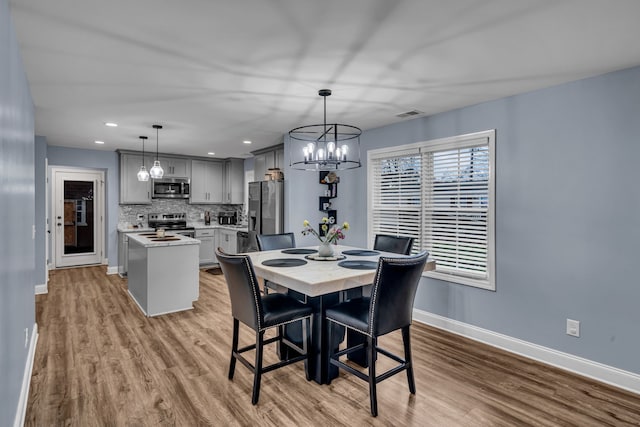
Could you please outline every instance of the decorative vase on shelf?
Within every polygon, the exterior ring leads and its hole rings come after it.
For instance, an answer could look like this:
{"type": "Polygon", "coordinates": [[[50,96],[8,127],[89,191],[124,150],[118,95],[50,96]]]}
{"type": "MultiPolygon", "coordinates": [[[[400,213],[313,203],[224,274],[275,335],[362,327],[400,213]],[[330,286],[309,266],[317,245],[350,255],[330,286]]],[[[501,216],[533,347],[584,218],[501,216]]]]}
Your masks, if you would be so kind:
{"type": "Polygon", "coordinates": [[[334,256],[334,250],[332,244],[327,242],[322,242],[319,246],[318,251],[318,255],[321,257],[330,257],[334,256]]]}

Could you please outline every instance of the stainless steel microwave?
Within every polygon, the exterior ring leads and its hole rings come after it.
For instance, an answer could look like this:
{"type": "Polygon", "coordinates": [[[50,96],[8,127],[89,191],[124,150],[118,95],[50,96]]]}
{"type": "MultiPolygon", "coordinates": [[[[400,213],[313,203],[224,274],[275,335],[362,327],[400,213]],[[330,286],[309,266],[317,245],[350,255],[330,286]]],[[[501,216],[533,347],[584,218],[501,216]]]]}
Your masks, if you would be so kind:
{"type": "Polygon", "coordinates": [[[190,180],[185,178],[164,178],[153,180],[153,198],[189,198],[190,190],[190,180]]]}

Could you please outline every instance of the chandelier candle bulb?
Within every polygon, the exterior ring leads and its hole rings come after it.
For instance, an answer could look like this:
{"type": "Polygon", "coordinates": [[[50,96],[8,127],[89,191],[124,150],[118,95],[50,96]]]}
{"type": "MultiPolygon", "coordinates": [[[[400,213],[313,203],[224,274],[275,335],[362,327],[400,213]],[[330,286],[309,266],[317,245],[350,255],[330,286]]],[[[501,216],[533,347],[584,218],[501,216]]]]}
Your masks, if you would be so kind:
{"type": "Polygon", "coordinates": [[[335,148],[335,143],[331,142],[328,142],[327,145],[327,158],[331,160],[332,158],[333,160],[333,156],[335,148]]]}

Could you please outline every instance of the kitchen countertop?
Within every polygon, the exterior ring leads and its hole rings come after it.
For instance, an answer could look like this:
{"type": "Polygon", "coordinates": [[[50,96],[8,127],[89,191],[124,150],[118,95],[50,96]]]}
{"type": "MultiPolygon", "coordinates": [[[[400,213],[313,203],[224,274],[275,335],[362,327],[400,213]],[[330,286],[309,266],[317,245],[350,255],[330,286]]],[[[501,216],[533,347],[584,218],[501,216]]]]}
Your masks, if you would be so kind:
{"type": "Polygon", "coordinates": [[[117,231],[120,232],[128,233],[139,232],[147,232],[156,231],[154,230],[156,229],[147,227],[139,228],[135,228],[130,224],[119,223],[117,227],[117,231]]]}
{"type": "Polygon", "coordinates": [[[224,229],[236,231],[248,231],[248,225],[244,224],[244,225],[240,224],[236,225],[223,225],[211,223],[210,225],[205,225],[204,223],[197,222],[193,223],[188,223],[187,226],[192,227],[196,229],[224,229]]]}
{"type": "Polygon", "coordinates": [[[173,237],[178,238],[178,240],[156,241],[153,240],[158,238],[154,236],[143,236],[147,233],[131,233],[128,235],[129,239],[135,241],[142,246],[150,248],[151,247],[177,246],[184,245],[197,245],[201,243],[200,240],[195,239],[185,236],[179,234],[175,234],[168,232],[165,235],[165,237],[173,237]]]}

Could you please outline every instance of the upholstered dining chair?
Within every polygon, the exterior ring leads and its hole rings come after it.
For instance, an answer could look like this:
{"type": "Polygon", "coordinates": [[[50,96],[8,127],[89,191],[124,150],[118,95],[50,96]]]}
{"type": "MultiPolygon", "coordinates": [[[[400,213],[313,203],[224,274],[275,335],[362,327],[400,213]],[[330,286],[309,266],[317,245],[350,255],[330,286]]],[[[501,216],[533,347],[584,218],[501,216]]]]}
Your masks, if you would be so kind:
{"type": "MultiPolygon", "coordinates": [[[[266,251],[271,250],[295,248],[295,238],[294,233],[283,233],[279,234],[259,234],[256,236],[258,248],[259,251],[266,251]]],[[[278,288],[277,284],[267,280],[264,280],[264,293],[267,294],[269,289],[276,291],[278,288]]]]}
{"type": "Polygon", "coordinates": [[[371,296],[346,301],[326,310],[328,342],[333,342],[333,324],[344,326],[349,330],[365,336],[365,342],[350,346],[343,350],[330,354],[329,363],[345,370],[368,382],[370,395],[370,409],[373,416],[378,415],[376,386],[380,382],[406,369],[409,389],[411,394],[415,394],[415,387],[410,340],[410,326],[412,322],[412,310],[417,287],[429,253],[425,251],[413,256],[401,258],[380,257],[378,263],[371,296]],[[404,346],[404,359],[378,346],[378,337],[400,329],[404,346]],[[340,357],[362,349],[366,351],[368,366],[368,375],[339,360],[340,357]],[[400,364],[378,376],[376,372],[376,361],[379,352],[400,364]]]}
{"type": "Polygon", "coordinates": [[[376,250],[401,254],[406,255],[410,255],[412,248],[414,239],[413,237],[399,236],[395,236],[380,234],[376,234],[373,249],[376,250]]]}
{"type": "Polygon", "coordinates": [[[269,234],[259,234],[255,237],[257,237],[258,250],[263,251],[281,249],[295,248],[295,238],[294,233],[290,232],[291,233],[269,234]]]}
{"type": "MultiPolygon", "coordinates": [[[[373,249],[379,251],[396,253],[404,255],[410,255],[412,249],[414,238],[412,237],[387,235],[381,234],[376,234],[373,249]]],[[[366,285],[361,288],[356,288],[343,292],[343,298],[344,300],[357,298],[363,296],[371,296],[371,285],[366,285]]]]}
{"type": "Polygon", "coordinates": [[[231,381],[234,376],[236,361],[237,359],[254,373],[254,379],[252,397],[252,405],[258,404],[261,378],[262,374],[287,365],[304,360],[306,379],[311,380],[308,362],[312,308],[284,294],[274,293],[267,295],[261,295],[258,288],[255,272],[250,258],[245,255],[233,255],[225,253],[219,247],[216,252],[217,259],[225,277],[230,295],[233,320],[233,328],[232,349],[228,377],[231,381]],[[263,346],[275,342],[281,345],[285,345],[295,350],[298,355],[267,366],[263,366],[263,346]],[[283,335],[283,326],[298,321],[302,322],[302,347],[287,340],[283,335]],[[238,349],[239,331],[240,321],[254,330],[256,335],[256,343],[238,349]],[[241,353],[255,349],[255,362],[253,366],[241,353]],[[266,330],[278,327],[278,335],[265,340],[264,335],[266,330]]]}

